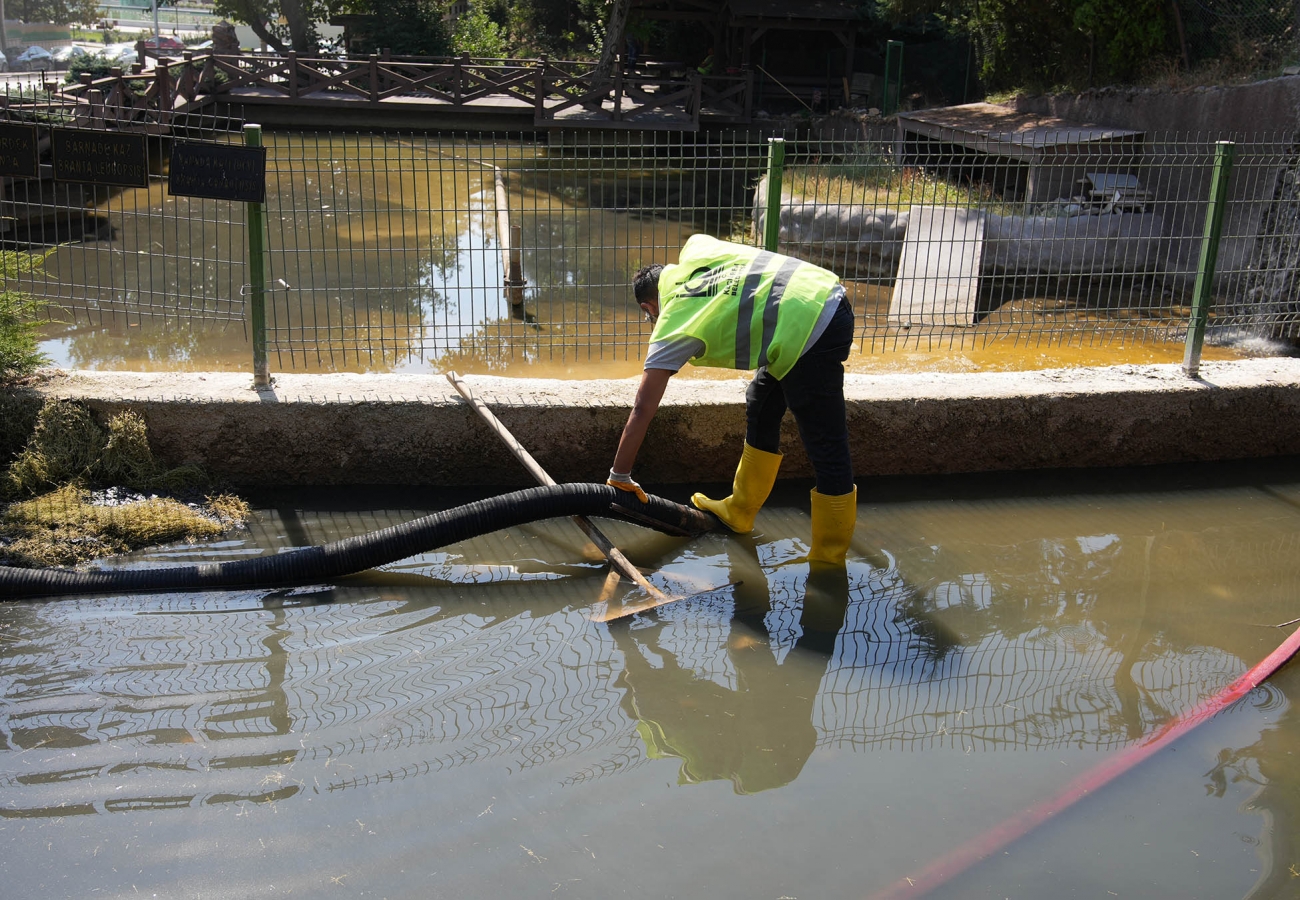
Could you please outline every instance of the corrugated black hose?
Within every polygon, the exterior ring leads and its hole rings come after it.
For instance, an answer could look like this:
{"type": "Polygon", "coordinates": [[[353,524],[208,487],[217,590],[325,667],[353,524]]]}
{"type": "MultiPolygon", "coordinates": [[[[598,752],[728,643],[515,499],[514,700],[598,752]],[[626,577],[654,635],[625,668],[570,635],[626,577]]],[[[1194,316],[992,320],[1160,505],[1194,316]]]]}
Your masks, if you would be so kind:
{"type": "Polygon", "coordinates": [[[266,556],[190,566],[88,570],[66,569],[29,569],[0,566],[0,598],[12,599],[107,593],[135,593],[191,590],[272,588],[317,583],[383,565],[493,531],[545,519],[579,515],[620,518],[678,536],[692,536],[717,528],[717,521],[712,515],[651,495],[645,505],[626,492],[601,484],[570,483],[532,488],[477,501],[374,532],[321,545],[266,556]]]}

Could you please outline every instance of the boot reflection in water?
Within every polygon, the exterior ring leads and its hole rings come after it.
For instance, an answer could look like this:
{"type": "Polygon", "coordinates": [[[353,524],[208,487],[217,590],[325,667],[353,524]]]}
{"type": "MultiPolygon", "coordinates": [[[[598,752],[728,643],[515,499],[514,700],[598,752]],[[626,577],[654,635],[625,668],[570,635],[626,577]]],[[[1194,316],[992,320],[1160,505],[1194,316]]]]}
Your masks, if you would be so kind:
{"type": "Polygon", "coordinates": [[[624,690],[621,707],[633,721],[651,759],[680,758],[679,784],[729,779],[737,793],[747,794],[784,786],[798,776],[817,744],[813,708],[847,609],[848,577],[844,567],[818,566],[816,579],[810,576],[800,621],[803,634],[797,646],[817,652],[790,652],[780,663],[763,621],[772,608],[766,580],[752,540],[737,538],[726,541],[731,582],[743,582],[733,590],[734,609],[701,611],[684,629],[671,626],[689,607],[663,607],[643,617],[611,624],[610,633],[624,656],[624,668],[616,684],[624,690]],[[723,628],[726,640],[718,642],[718,627],[723,628]]]}

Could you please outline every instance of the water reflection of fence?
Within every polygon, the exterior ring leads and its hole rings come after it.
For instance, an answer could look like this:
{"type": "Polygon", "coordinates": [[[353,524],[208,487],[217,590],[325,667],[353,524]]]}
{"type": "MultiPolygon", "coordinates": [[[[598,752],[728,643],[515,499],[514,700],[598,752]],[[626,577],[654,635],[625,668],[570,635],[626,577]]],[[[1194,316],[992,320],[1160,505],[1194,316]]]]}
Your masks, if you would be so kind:
{"type": "Polygon", "coordinates": [[[264,593],[96,600],[94,606],[34,606],[11,626],[0,683],[7,698],[0,727],[7,748],[75,747],[76,760],[51,752],[0,773],[8,801],[0,816],[22,819],[290,798],[300,790],[344,791],[487,763],[511,772],[557,763],[571,782],[618,775],[659,755],[678,756],[693,778],[730,777],[749,790],[793,779],[814,749],[978,752],[1122,746],[1197,703],[1209,683],[1231,681],[1242,665],[1220,649],[1164,646],[1126,670],[1114,645],[1095,631],[1066,638],[1040,626],[1017,634],[992,629],[942,653],[903,609],[912,593],[896,571],[855,566],[847,619],[828,653],[790,657],[804,594],[803,576],[771,582],[772,608],[764,620],[771,646],[739,644],[738,604],[729,599],[669,606],[639,628],[593,629],[567,580],[521,580],[519,572],[493,585],[376,589],[338,604],[308,589],[265,598],[264,593]],[[1121,672],[1141,691],[1137,734],[1128,734],[1114,713],[1121,672]],[[143,794],[121,795],[115,773],[125,765],[151,773],[143,794]],[[73,658],[58,636],[87,619],[112,625],[84,630],[73,658]],[[727,770],[745,757],[763,759],[764,769],[727,770]],[[802,746],[769,742],[798,730],[807,734],[802,746]]]}
{"type": "MultiPolygon", "coordinates": [[[[1214,142],[1145,134],[1119,145],[1058,142],[1032,159],[1001,154],[997,142],[971,147],[861,137],[787,140],[780,203],[767,204],[768,141],[733,134],[648,132],[630,142],[614,133],[503,136],[272,134],[268,162],[268,333],[274,366],[281,369],[390,369],[429,357],[478,371],[536,362],[622,360],[641,356],[647,336],[627,289],[630,273],[648,261],[671,262],[687,235],[700,230],[743,242],[761,242],[769,214],[778,217],[777,249],[831,267],[849,284],[863,351],[1007,345],[1127,343],[1180,339],[1186,334],[1205,225],[1214,142]],[[511,276],[495,223],[504,194],[526,288],[511,276]],[[1030,182],[1055,185],[1048,200],[1028,196],[1030,182]]],[[[174,115],[169,134],[149,138],[153,172],[149,190],[107,188],[38,179],[5,179],[0,231],[11,247],[56,248],[41,272],[11,277],[9,284],[67,308],[80,321],[122,318],[159,333],[153,342],[166,349],[172,321],[241,320],[248,279],[240,211],[225,203],[170,197],[164,184],[172,139],[234,140],[238,122],[174,115]]],[[[1280,338],[1300,335],[1300,146],[1293,137],[1238,142],[1213,284],[1211,336],[1231,330],[1280,338]]],[[[44,121],[43,101],[10,97],[7,119],[44,121]]],[[[198,366],[205,348],[155,350],[198,366]]]]}

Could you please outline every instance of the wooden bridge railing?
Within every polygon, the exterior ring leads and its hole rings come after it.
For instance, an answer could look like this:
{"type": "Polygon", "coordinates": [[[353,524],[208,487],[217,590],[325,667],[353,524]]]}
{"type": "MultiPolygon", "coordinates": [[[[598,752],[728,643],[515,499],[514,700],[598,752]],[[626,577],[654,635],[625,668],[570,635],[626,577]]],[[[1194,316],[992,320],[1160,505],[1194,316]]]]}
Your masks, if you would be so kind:
{"type": "Polygon", "coordinates": [[[159,54],[154,69],[143,71],[143,59],[128,73],[116,68],[108,77],[96,79],[83,75],[81,84],[65,90],[79,116],[124,125],[166,125],[176,113],[191,111],[223,95],[274,103],[358,103],[370,106],[403,101],[425,102],[426,108],[532,110],[535,125],[575,125],[697,130],[702,112],[723,120],[742,122],[751,119],[753,74],[703,77],[694,72],[684,77],[668,78],[618,73],[603,83],[597,82],[593,64],[569,61],[456,58],[409,60],[371,56],[362,60],[303,58],[292,52],[286,56],[196,54],[186,50],[180,62],[159,54]]]}

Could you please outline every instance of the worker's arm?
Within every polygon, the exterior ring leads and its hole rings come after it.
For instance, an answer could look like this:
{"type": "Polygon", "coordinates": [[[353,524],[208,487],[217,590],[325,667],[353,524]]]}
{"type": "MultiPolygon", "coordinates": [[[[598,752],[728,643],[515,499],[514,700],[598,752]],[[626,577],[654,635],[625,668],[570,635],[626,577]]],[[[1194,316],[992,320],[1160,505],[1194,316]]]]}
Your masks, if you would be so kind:
{"type": "MultiPolygon", "coordinates": [[[[611,481],[624,481],[633,487],[637,484],[629,477],[650,424],[656,413],[669,380],[674,373],[665,369],[648,369],[643,371],[641,382],[638,388],[634,404],[622,433],[611,472],[611,481]],[[615,473],[620,473],[627,478],[613,479],[615,473]]],[[[639,487],[631,492],[640,495],[639,487]]]]}

